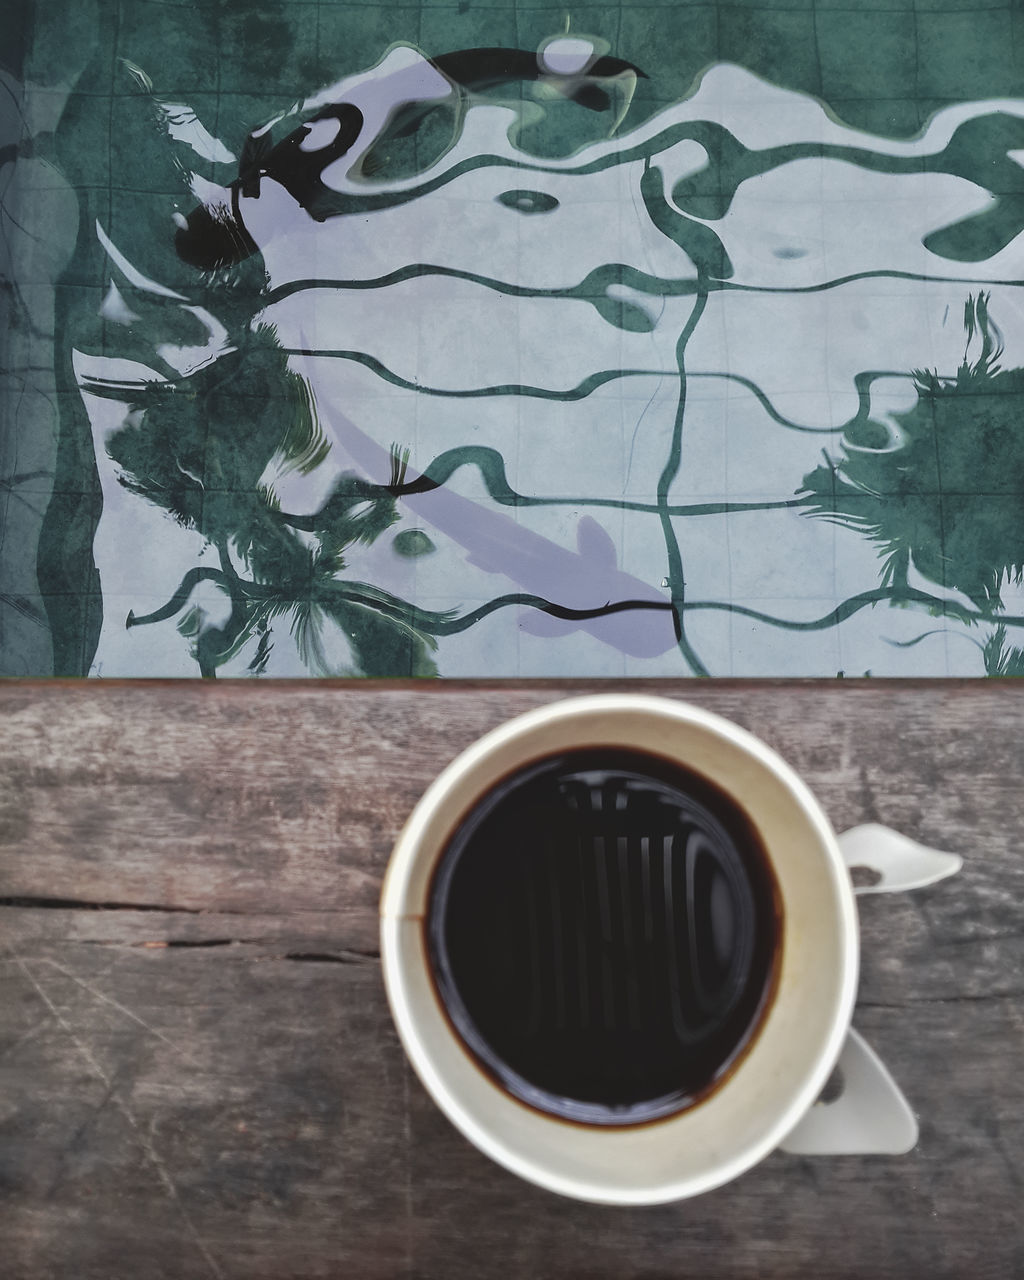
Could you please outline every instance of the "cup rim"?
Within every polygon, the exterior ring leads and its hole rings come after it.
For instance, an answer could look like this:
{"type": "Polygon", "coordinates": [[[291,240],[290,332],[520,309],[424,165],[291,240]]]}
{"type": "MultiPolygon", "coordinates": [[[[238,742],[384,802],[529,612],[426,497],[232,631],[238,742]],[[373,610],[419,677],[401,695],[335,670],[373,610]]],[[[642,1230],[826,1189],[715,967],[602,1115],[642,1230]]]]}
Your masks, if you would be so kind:
{"type": "MultiPolygon", "coordinates": [[[[646,694],[600,694],[555,701],[504,722],[459,754],[428,787],[396,840],[381,893],[381,953],[386,992],[400,1039],[417,1074],[442,1111],[480,1150],[520,1176],[561,1194],[602,1203],[651,1204],[698,1195],[739,1175],[774,1150],[817,1098],[838,1056],[851,1020],[858,976],[859,942],[854,892],[830,823],[801,777],[770,747],[735,723],[681,700],[646,694]],[[773,804],[784,808],[772,821],[797,824],[795,843],[807,852],[821,881],[818,902],[803,903],[794,868],[788,870],[790,900],[784,899],[782,970],[770,1005],[735,1071],[704,1102],[642,1126],[599,1127],[600,1147],[579,1136],[565,1136],[565,1128],[588,1128],[537,1112],[513,1098],[483,1072],[453,1028],[429,977],[423,927],[430,874],[467,805],[503,775],[548,752],[542,744],[579,726],[609,725],[605,738],[584,737],[577,745],[616,745],[615,731],[645,723],[659,726],[660,732],[696,735],[704,744],[720,745],[727,759],[749,767],[773,804]],[[787,939],[791,901],[798,902],[798,935],[805,936],[811,908],[824,911],[833,934],[820,978],[828,994],[810,998],[812,1045],[796,1055],[791,1080],[773,1080],[761,1090],[772,1098],[773,1115],[755,1116],[758,1063],[776,1073],[790,1066],[778,1044],[784,1023],[806,1019],[797,969],[812,968],[787,939]],[[723,1103],[750,1115],[749,1134],[735,1141],[717,1142],[702,1166],[673,1173],[661,1167],[668,1150],[702,1129],[707,1143],[708,1111],[714,1110],[728,1134],[730,1112],[723,1103]],[[590,1168],[587,1159],[615,1146],[621,1156],[590,1168]],[[769,1025],[773,1025],[773,1053],[758,1049],[769,1025]],[[544,1150],[531,1151],[529,1136],[509,1138],[527,1130],[544,1150]],[[647,1177],[637,1162],[652,1166],[647,1177]],[[472,787],[497,772],[490,782],[472,787]]],[[[720,774],[697,768],[728,791],[720,774]]]]}

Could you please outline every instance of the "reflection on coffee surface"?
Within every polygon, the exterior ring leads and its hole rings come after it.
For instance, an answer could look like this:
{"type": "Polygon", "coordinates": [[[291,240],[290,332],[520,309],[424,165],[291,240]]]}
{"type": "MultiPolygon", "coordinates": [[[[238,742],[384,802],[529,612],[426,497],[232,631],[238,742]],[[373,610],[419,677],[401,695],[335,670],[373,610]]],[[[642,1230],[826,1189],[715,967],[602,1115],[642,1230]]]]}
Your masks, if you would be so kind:
{"type": "Polygon", "coordinates": [[[574,751],[542,759],[506,778],[474,806],[447,847],[434,874],[426,938],[437,988],[459,1035],[484,1068],[521,1101],[558,1116],[594,1124],[632,1124],[672,1114],[701,1099],[737,1058],[755,1032],[773,984],[781,934],[780,909],[773,876],[757,834],[742,810],[709,782],[663,758],[634,751],[605,748],[574,751]]]}

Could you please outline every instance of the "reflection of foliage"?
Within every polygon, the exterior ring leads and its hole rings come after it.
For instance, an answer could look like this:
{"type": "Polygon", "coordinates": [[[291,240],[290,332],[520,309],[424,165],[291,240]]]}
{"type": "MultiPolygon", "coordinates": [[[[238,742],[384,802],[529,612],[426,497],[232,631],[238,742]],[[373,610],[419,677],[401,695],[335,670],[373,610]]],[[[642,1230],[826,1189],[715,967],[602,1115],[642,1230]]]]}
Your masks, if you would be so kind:
{"type": "Polygon", "coordinates": [[[842,460],[829,459],[804,479],[810,512],[861,531],[878,544],[884,561],[883,583],[904,581],[909,562],[927,579],[965,594],[983,612],[1001,608],[1000,587],[1008,577],[1019,583],[1024,579],[1024,369],[1000,370],[998,362],[1003,350],[998,331],[988,313],[988,296],[969,297],[964,313],[968,344],[980,339],[981,352],[972,363],[965,357],[955,377],[940,377],[936,372],[914,371],[919,400],[911,411],[894,415],[900,439],[890,443],[878,424],[867,424],[845,438],[842,460]]]}
{"type": "Polygon", "coordinates": [[[1006,627],[1001,625],[994,630],[984,646],[983,651],[986,675],[991,676],[1024,676],[1024,649],[1006,645],[1006,627]]]}
{"type": "Polygon", "coordinates": [[[259,640],[250,670],[261,672],[270,656],[272,620],[287,614],[301,657],[314,672],[330,673],[321,632],[329,619],[348,636],[359,671],[369,675],[436,675],[429,651],[436,643],[417,629],[412,608],[375,587],[341,580],[347,547],[373,541],[398,519],[392,490],[344,474],[319,514],[305,518],[283,516],[263,476],[272,459],[281,474],[293,469],[307,474],[323,460],[328,449],[307,384],[290,370],[271,329],[257,328],[241,346],[179,381],[152,384],[136,396],[135,414],[108,442],[108,453],[122,469],[122,484],[207,537],[219,555],[219,568],[196,569],[187,574],[172,602],[144,618],[129,615],[129,626],[162,620],[182,611],[199,582],[215,582],[231,599],[231,616],[223,627],[209,626],[199,607],[190,608],[177,625],[191,641],[203,674],[210,675],[254,637],[259,640]]]}

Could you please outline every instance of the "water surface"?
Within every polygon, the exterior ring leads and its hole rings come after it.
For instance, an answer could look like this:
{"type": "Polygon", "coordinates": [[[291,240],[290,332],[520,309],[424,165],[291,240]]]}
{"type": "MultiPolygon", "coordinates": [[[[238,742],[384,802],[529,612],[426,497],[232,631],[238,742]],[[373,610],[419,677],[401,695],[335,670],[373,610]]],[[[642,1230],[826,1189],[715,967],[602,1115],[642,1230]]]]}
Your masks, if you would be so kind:
{"type": "MultiPolygon", "coordinates": [[[[80,51],[58,50],[36,11],[16,94],[17,157],[4,169],[14,311],[7,387],[4,661],[8,670],[125,675],[764,675],[1015,674],[1024,671],[1024,332],[1020,272],[1024,203],[1024,99],[1002,95],[998,59],[984,85],[957,58],[925,94],[920,59],[912,105],[886,107],[883,64],[902,67],[894,42],[864,40],[843,75],[830,63],[834,23],[823,18],[816,81],[794,61],[731,48],[727,30],[706,62],[671,61],[678,14],[617,5],[618,32],[565,15],[529,40],[505,43],[504,9],[488,10],[486,36],[376,39],[368,14],[343,58],[314,40],[297,6],[231,10],[250,44],[230,45],[219,17],[207,76],[166,52],[159,30],[195,48],[176,7],[98,5],[80,51]]],[[[923,31],[952,32],[947,15],[932,15],[923,31]]]]}

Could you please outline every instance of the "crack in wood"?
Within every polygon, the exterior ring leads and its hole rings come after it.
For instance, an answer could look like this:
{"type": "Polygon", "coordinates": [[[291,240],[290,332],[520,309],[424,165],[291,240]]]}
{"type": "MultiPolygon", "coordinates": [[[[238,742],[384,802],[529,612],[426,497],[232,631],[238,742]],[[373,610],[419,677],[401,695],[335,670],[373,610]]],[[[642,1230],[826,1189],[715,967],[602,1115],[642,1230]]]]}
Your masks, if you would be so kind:
{"type": "Polygon", "coordinates": [[[244,944],[245,939],[218,939],[176,939],[168,940],[162,944],[158,942],[142,944],[151,947],[158,947],[162,945],[168,948],[211,948],[244,944]]]}
{"type": "Polygon", "coordinates": [[[339,952],[292,952],[286,953],[280,958],[291,961],[311,963],[361,964],[369,960],[380,960],[380,951],[360,951],[347,949],[339,952]]]}
{"type": "MultiPolygon", "coordinates": [[[[112,901],[105,902],[53,897],[19,895],[19,896],[0,897],[0,907],[23,909],[159,912],[182,914],[203,914],[200,908],[147,903],[112,901]]],[[[228,914],[220,909],[217,914],[228,914]]]]}
{"type": "MultiPolygon", "coordinates": [[[[150,939],[131,941],[112,938],[96,938],[65,940],[68,945],[128,949],[163,950],[176,949],[199,949],[265,947],[272,947],[276,940],[272,937],[262,938],[166,939],[150,939]]],[[[299,951],[259,956],[258,960],[287,960],[311,963],[359,964],[371,961],[380,962],[380,951],[375,949],[345,948],[329,952],[319,951],[313,952],[299,951]]]]}
{"type": "Polygon", "coordinates": [[[312,907],[294,906],[247,909],[221,906],[211,907],[198,907],[116,900],[104,901],[21,894],[0,897],[0,908],[35,910],[79,910],[91,912],[144,912],[209,916],[261,917],[273,914],[283,917],[324,916],[346,914],[345,907],[312,907]]]}

